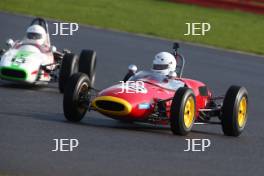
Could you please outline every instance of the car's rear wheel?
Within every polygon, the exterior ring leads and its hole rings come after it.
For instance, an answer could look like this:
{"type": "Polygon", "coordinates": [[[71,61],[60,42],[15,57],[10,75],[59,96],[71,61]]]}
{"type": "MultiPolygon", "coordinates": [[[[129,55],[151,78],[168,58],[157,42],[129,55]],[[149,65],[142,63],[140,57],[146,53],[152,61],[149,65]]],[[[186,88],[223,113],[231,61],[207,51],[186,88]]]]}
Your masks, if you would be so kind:
{"type": "Polygon", "coordinates": [[[196,103],[195,96],[192,90],[188,88],[184,87],[183,87],[181,88],[180,88],[176,91],[172,101],[170,112],[170,123],[173,134],[182,135],[187,135],[191,130],[195,120],[196,108],[196,103]]]}
{"type": "Polygon", "coordinates": [[[73,74],[78,72],[78,60],[79,62],[78,56],[72,53],[66,53],[63,58],[62,61],[60,68],[59,75],[59,83],[58,81],[59,90],[62,94],[64,91],[65,85],[66,85],[69,79],[73,74]]]}
{"type": "Polygon", "coordinates": [[[87,104],[89,103],[88,96],[87,96],[89,93],[90,83],[89,79],[87,75],[82,73],[77,73],[73,75],[72,75],[69,80],[67,85],[66,85],[64,94],[63,103],[63,107],[64,115],[66,119],[73,122],[77,122],[81,120],[84,116],[87,110],[88,105],[87,104]]]}
{"type": "Polygon", "coordinates": [[[222,109],[222,114],[221,119],[222,125],[222,129],[225,135],[232,136],[239,136],[242,132],[243,131],[247,121],[248,103],[248,94],[247,90],[243,87],[237,86],[231,86],[228,90],[225,96],[222,109]]]}
{"type": "Polygon", "coordinates": [[[95,80],[96,66],[96,52],[92,50],[82,50],[81,55],[80,53],[79,64],[79,72],[80,72],[84,73],[88,75],[90,79],[90,86],[93,87],[94,85],[95,80]]]}

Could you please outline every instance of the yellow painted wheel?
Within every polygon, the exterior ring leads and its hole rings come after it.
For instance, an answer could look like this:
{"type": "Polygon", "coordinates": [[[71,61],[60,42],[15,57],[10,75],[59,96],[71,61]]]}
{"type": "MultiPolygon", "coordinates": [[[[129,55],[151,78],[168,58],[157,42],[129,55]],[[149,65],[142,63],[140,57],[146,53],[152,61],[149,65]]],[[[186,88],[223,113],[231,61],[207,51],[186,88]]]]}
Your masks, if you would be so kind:
{"type": "Polygon", "coordinates": [[[183,87],[181,88],[180,88],[176,91],[172,101],[170,112],[170,123],[173,134],[180,135],[187,135],[191,130],[195,120],[196,104],[195,96],[191,88],[183,87]]]}
{"type": "Polygon", "coordinates": [[[239,136],[242,132],[243,131],[247,121],[248,103],[248,93],[245,87],[235,86],[231,86],[228,90],[225,96],[223,103],[221,121],[224,134],[230,136],[239,136]]]}
{"type": "Polygon", "coordinates": [[[239,104],[238,118],[237,116],[237,118],[239,127],[241,128],[245,125],[246,121],[247,113],[247,100],[245,96],[241,99],[241,100],[239,104]]]}
{"type": "Polygon", "coordinates": [[[190,128],[192,125],[194,120],[195,110],[195,106],[194,99],[191,95],[187,100],[184,108],[184,123],[186,127],[186,128],[190,128]]]}

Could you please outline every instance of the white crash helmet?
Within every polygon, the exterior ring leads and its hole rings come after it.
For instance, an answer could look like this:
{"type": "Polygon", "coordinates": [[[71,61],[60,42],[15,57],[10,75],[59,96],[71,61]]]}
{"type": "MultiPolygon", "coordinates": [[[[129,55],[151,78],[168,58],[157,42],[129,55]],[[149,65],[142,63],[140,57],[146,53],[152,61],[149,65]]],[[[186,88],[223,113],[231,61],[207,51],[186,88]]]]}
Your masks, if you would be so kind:
{"type": "Polygon", "coordinates": [[[46,32],[44,28],[42,26],[38,25],[33,25],[29,27],[26,32],[27,34],[26,38],[35,42],[40,45],[43,45],[45,42],[47,35],[46,37],[46,32]]]}
{"type": "Polygon", "coordinates": [[[168,52],[161,52],[157,54],[156,53],[154,60],[153,59],[153,64],[152,71],[163,75],[167,75],[171,72],[175,72],[176,70],[176,65],[177,65],[175,57],[170,53],[168,52]]]}

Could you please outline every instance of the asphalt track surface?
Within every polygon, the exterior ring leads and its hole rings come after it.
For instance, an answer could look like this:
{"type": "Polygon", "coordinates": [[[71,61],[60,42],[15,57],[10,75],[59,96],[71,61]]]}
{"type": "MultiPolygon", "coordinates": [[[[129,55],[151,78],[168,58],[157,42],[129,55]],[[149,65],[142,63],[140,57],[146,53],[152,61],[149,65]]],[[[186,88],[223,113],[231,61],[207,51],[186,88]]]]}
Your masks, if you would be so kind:
{"type": "MultiPolygon", "coordinates": [[[[75,124],[68,123],[64,118],[62,111],[62,95],[58,92],[56,83],[41,87],[27,88],[1,81],[0,86],[0,174],[15,175],[36,175],[40,176],[55,175],[132,175],[164,175],[235,175],[256,176],[263,175],[264,151],[264,111],[263,107],[264,89],[263,77],[264,73],[264,58],[185,44],[181,44],[181,51],[187,59],[184,76],[200,80],[208,84],[216,95],[223,95],[231,84],[244,85],[249,90],[250,105],[248,122],[244,132],[239,138],[227,137],[222,134],[221,127],[215,125],[195,126],[193,131],[186,137],[173,136],[168,128],[163,128],[141,124],[124,124],[108,118],[94,112],[87,114],[81,123],[75,124]],[[78,148],[71,152],[51,152],[55,145],[53,138],[75,138],[79,140],[80,144],[78,148]],[[203,152],[184,152],[187,146],[186,138],[210,139],[212,144],[210,148],[203,152]]],[[[98,61],[96,86],[101,89],[111,85],[122,79],[127,70],[127,66],[132,63],[137,64],[140,69],[150,69],[153,56],[157,52],[170,50],[172,45],[170,41],[144,37],[81,26],[77,34],[73,36],[52,37],[52,42],[59,48],[68,48],[77,53],[84,48],[90,48],[96,50],[98,54],[98,61]]],[[[2,45],[9,36],[17,40],[24,35],[24,31],[31,20],[29,17],[0,13],[1,30],[0,37],[2,45]]],[[[51,32],[54,32],[54,26],[50,24],[51,32]]]]}

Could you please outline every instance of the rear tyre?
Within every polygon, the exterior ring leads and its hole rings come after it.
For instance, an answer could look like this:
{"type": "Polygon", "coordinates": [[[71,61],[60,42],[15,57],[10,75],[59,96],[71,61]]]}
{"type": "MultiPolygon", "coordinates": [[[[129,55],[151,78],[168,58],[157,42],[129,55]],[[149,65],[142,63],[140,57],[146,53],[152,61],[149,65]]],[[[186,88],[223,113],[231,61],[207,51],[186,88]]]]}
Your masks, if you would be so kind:
{"type": "Polygon", "coordinates": [[[74,53],[66,53],[63,58],[62,61],[60,68],[59,75],[59,83],[58,81],[59,86],[59,90],[62,94],[64,92],[64,88],[67,83],[69,79],[73,74],[78,72],[78,56],[73,54],[74,53]]]}
{"type": "Polygon", "coordinates": [[[222,125],[222,129],[225,135],[230,136],[239,136],[242,132],[243,131],[247,121],[248,103],[248,93],[246,89],[246,88],[238,86],[231,86],[228,90],[225,96],[222,109],[222,114],[221,119],[222,125]]]}
{"type": "Polygon", "coordinates": [[[77,73],[73,75],[72,75],[69,80],[67,86],[66,84],[63,100],[63,107],[64,115],[66,119],[72,122],[79,122],[84,116],[87,110],[87,108],[83,103],[81,100],[82,96],[86,96],[88,92],[90,87],[90,83],[89,79],[87,75],[82,73],[77,73]]]}
{"type": "Polygon", "coordinates": [[[79,72],[81,72],[87,74],[90,79],[90,86],[93,87],[94,85],[95,80],[96,58],[96,52],[92,50],[82,50],[81,55],[80,53],[79,66],[79,72]]]}
{"type": "Polygon", "coordinates": [[[181,88],[180,88],[176,91],[172,101],[170,112],[170,123],[173,134],[180,135],[187,135],[191,130],[195,120],[196,108],[196,103],[195,96],[192,90],[188,88],[184,87],[183,87],[181,88]]]}

